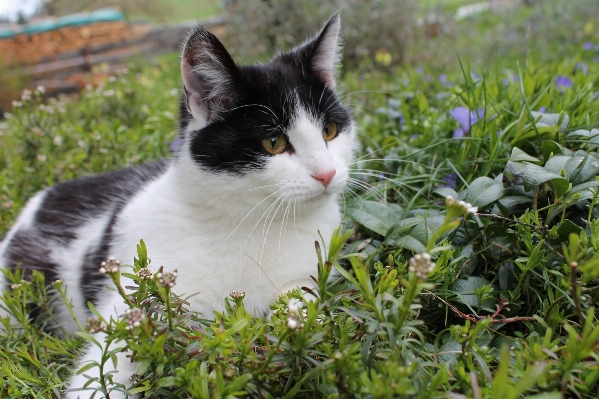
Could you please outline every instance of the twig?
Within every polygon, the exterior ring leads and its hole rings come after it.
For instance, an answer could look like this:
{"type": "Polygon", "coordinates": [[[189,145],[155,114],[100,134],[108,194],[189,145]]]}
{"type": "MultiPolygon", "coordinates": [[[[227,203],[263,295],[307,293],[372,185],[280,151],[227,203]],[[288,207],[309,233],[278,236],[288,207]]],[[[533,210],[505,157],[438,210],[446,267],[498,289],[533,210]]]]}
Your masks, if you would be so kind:
{"type": "Polygon", "coordinates": [[[522,222],[515,220],[507,218],[494,214],[487,214],[477,213],[474,215],[478,216],[487,217],[491,218],[498,219],[511,223],[524,225],[533,228],[538,229],[542,231],[546,231],[549,227],[547,225],[539,226],[522,222]]]}
{"type": "MultiPolygon", "coordinates": [[[[479,318],[479,316],[474,317],[470,315],[464,313],[437,295],[430,291],[424,290],[429,293],[442,302],[452,310],[455,314],[464,319],[470,320],[472,322],[477,323],[480,321],[485,319],[485,317],[479,318]]],[[[535,317],[526,317],[523,316],[519,317],[513,317],[509,318],[495,319],[491,318],[490,323],[492,324],[509,323],[525,321],[536,321],[535,317]]]]}

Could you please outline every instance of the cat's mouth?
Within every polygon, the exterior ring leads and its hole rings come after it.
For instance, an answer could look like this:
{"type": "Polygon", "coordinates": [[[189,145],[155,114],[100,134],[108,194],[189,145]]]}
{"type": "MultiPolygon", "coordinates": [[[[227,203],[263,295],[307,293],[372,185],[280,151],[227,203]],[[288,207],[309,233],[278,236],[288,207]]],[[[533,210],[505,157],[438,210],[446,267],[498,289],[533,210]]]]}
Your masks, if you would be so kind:
{"type": "Polygon", "coordinates": [[[323,190],[323,191],[310,198],[306,199],[303,203],[314,206],[318,206],[320,205],[327,199],[332,195],[332,191],[328,190],[323,190]]]}

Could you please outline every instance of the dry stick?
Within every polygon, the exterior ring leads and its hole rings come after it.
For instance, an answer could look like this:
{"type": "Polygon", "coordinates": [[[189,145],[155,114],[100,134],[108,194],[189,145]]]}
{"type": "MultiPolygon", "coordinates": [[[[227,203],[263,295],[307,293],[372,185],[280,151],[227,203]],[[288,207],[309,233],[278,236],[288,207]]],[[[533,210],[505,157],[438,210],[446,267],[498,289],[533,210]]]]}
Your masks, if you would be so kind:
{"type": "Polygon", "coordinates": [[[487,217],[491,218],[498,219],[512,223],[524,225],[532,228],[539,229],[545,232],[548,228],[549,227],[545,225],[541,226],[534,225],[507,218],[498,215],[492,214],[487,214],[477,213],[474,215],[478,216],[487,217]]]}
{"type": "MultiPolygon", "coordinates": [[[[458,309],[437,295],[432,292],[428,290],[423,290],[429,293],[442,302],[447,306],[455,313],[460,317],[471,321],[477,323],[482,320],[485,318],[480,319],[480,318],[473,317],[462,312],[458,309]]],[[[536,321],[535,317],[510,317],[512,318],[495,319],[491,319],[490,322],[491,324],[510,323],[524,321],[536,321]]]]}

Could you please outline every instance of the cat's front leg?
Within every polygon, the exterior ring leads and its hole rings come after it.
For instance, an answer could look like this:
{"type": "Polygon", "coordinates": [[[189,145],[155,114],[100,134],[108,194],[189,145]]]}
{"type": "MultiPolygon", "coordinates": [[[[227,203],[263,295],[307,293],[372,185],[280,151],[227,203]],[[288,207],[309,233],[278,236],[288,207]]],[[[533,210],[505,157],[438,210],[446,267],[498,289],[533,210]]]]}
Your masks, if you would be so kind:
{"type": "MultiPolygon", "coordinates": [[[[104,331],[91,335],[96,342],[90,342],[88,347],[80,359],[75,371],[95,362],[94,366],[78,374],[74,374],[70,382],[65,397],[69,399],[104,398],[107,392],[111,399],[135,398],[125,393],[131,386],[130,379],[136,368],[136,363],[131,362],[130,351],[119,351],[126,346],[125,341],[107,342],[107,335],[104,331]],[[116,365],[110,356],[110,352],[116,352],[116,365]]],[[[112,318],[117,320],[125,315],[128,308],[117,291],[107,290],[103,292],[103,304],[97,308],[99,312],[107,322],[112,318]]]]}
{"type": "MultiPolygon", "coordinates": [[[[131,384],[130,378],[134,374],[136,367],[136,363],[132,363],[128,355],[130,351],[120,352],[116,354],[117,365],[116,366],[110,358],[106,359],[102,366],[102,358],[111,350],[125,346],[123,341],[109,345],[109,347],[104,349],[92,344],[81,358],[76,370],[81,368],[92,362],[98,363],[101,367],[97,365],[79,374],[75,374],[70,381],[68,390],[66,390],[65,399],[84,399],[91,398],[96,391],[94,398],[102,398],[106,397],[103,391],[107,391],[111,399],[122,399],[127,398],[131,399],[137,396],[126,395],[126,390],[130,388],[131,384]],[[91,380],[95,380],[86,387],[84,386],[91,380]],[[106,377],[110,374],[113,383],[110,383],[110,378],[106,377]],[[100,383],[102,379],[104,382],[104,386],[100,383]]],[[[104,345],[106,334],[100,333],[94,336],[96,340],[104,345]]]]}

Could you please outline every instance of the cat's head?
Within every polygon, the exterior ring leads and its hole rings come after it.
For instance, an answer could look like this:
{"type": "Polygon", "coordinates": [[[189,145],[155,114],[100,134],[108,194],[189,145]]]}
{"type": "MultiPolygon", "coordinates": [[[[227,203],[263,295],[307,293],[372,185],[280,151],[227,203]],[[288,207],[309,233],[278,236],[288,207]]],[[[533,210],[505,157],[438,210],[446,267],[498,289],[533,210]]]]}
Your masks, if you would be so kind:
{"type": "Polygon", "coordinates": [[[181,147],[179,158],[185,158],[206,176],[213,176],[234,183],[237,190],[259,190],[261,197],[284,195],[289,200],[316,204],[340,192],[348,179],[348,167],[351,162],[355,128],[350,112],[339,100],[335,90],[337,69],[340,53],[340,19],[336,13],[325,25],[318,35],[292,50],[278,55],[266,64],[237,66],[221,42],[201,25],[189,35],[183,49],[181,65],[184,89],[181,105],[181,147]]]}

